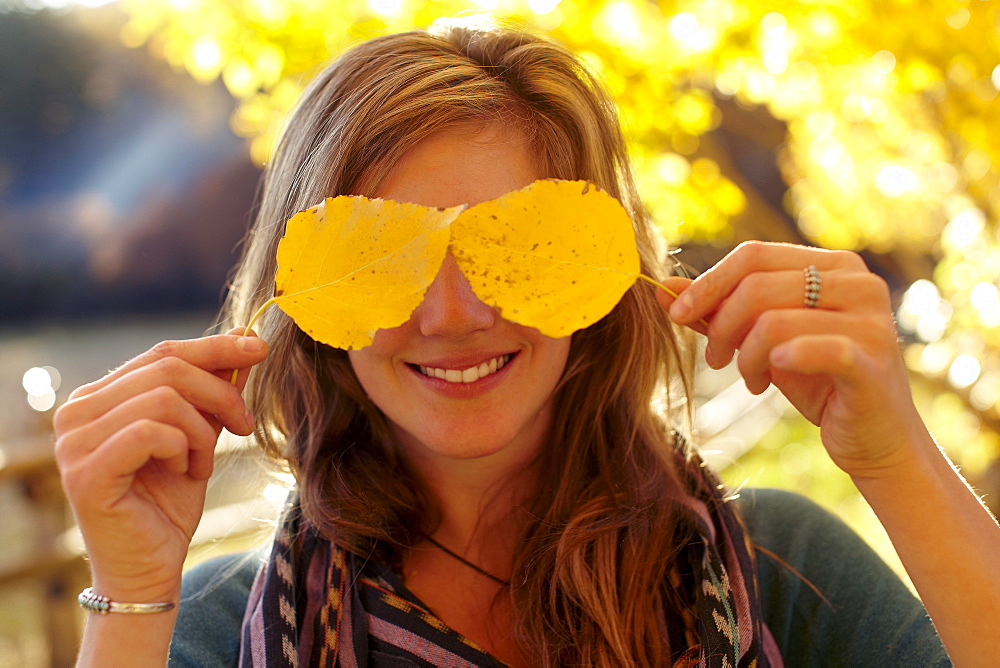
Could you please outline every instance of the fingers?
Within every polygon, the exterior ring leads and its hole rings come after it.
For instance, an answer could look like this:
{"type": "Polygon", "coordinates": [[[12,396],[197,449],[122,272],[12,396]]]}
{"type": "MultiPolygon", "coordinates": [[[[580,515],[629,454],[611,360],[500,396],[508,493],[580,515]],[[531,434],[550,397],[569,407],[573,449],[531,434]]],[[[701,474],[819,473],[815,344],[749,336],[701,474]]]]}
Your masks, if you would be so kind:
{"type": "Polygon", "coordinates": [[[821,273],[822,287],[818,308],[806,310],[804,302],[805,282],[804,272],[800,269],[759,272],[748,275],[738,283],[733,291],[713,313],[707,333],[706,361],[714,368],[720,368],[728,364],[753,327],[764,314],[776,310],[803,312],[806,316],[834,312],[851,313],[886,313],[890,309],[888,290],[883,280],[868,271],[856,272],[835,269],[821,273]]]}
{"type": "Polygon", "coordinates": [[[255,425],[240,393],[242,386],[235,387],[221,377],[233,368],[243,369],[243,382],[250,366],[262,360],[267,353],[267,345],[254,335],[246,337],[223,335],[185,341],[170,341],[159,344],[96,382],[77,390],[57,412],[54,421],[60,467],[69,466],[103,448],[100,454],[119,452],[123,443],[131,442],[134,448],[128,456],[116,461],[115,475],[130,476],[144,461],[142,457],[158,459],[168,471],[186,473],[196,479],[205,479],[212,473],[214,448],[220,430],[224,426],[235,434],[251,434],[255,425]],[[183,439],[182,451],[177,450],[177,438],[183,439]]]}
{"type": "Polygon", "coordinates": [[[813,334],[800,336],[772,348],[768,357],[770,365],[779,370],[792,373],[811,374],[825,373],[844,378],[848,378],[857,375],[858,367],[862,360],[862,350],[850,336],[837,334],[813,334]]]}
{"type": "Polygon", "coordinates": [[[234,433],[245,435],[252,433],[254,424],[241,397],[242,385],[234,387],[224,378],[232,368],[242,368],[244,385],[251,365],[261,361],[266,354],[266,344],[257,337],[238,337],[225,335],[187,341],[172,341],[161,343],[100,380],[83,387],[72,394],[69,401],[56,412],[55,425],[57,433],[93,420],[132,397],[143,394],[161,386],[171,387],[187,401],[209,416],[216,416],[220,424],[234,433]]]}
{"type": "Polygon", "coordinates": [[[679,276],[672,276],[662,280],[663,289],[657,291],[656,296],[659,303],[665,310],[669,310],[671,304],[693,283],[693,279],[679,276]]]}
{"type": "Polygon", "coordinates": [[[831,270],[840,269],[856,272],[868,272],[863,262],[856,254],[845,251],[834,251],[784,244],[775,244],[759,242],[747,242],[739,246],[713,267],[697,278],[670,307],[670,318],[679,324],[687,325],[701,318],[708,317],[730,296],[745,278],[754,274],[787,271],[801,272],[807,265],[815,265],[824,276],[831,270]]]}
{"type": "Polygon", "coordinates": [[[863,357],[891,352],[895,339],[890,318],[881,319],[867,314],[843,314],[831,312],[811,312],[804,309],[770,311],[761,315],[741,345],[737,364],[749,390],[756,394],[764,391],[772,381],[772,370],[809,374],[830,374],[852,383],[860,370],[856,363],[863,357]]]}
{"type": "MultiPolygon", "coordinates": [[[[662,290],[657,299],[675,321],[702,333],[707,337],[705,353],[707,363],[714,368],[726,366],[740,349],[739,369],[753,392],[762,392],[771,381],[771,356],[774,349],[799,337],[834,336],[839,342],[834,349],[847,358],[855,359],[858,350],[878,350],[882,354],[895,344],[896,334],[891,318],[891,305],[888,287],[881,278],[871,273],[857,254],[781,244],[749,243],[741,246],[695,280],[673,277],[664,281],[665,288],[677,293],[676,299],[662,290]],[[817,266],[822,282],[817,308],[806,308],[806,279],[804,268],[810,265],[817,266]],[[842,336],[851,343],[849,356],[842,336]],[[699,321],[708,318],[707,326],[699,321]]],[[[815,361],[826,360],[825,373],[833,373],[839,356],[830,357],[827,351],[817,349],[815,361]]],[[[839,367],[839,371],[847,373],[848,367],[839,367]]],[[[798,342],[791,350],[800,351],[798,342]]]]}
{"type": "Polygon", "coordinates": [[[175,473],[187,473],[196,479],[207,479],[212,473],[214,450],[218,434],[201,413],[172,387],[159,386],[123,402],[98,418],[87,422],[64,436],[59,441],[61,454],[70,460],[85,457],[100,449],[102,458],[109,451],[127,455],[115,461],[110,474],[122,476],[131,475],[146,462],[139,453],[152,448],[150,456],[168,461],[168,470],[175,473]],[[121,446],[127,436],[131,436],[134,447],[132,451],[124,453],[121,446]],[[155,437],[168,434],[164,444],[159,444],[155,437]],[[182,445],[176,443],[178,434],[184,437],[182,445]]]}
{"type": "Polygon", "coordinates": [[[136,473],[145,466],[158,463],[175,476],[186,474],[190,469],[188,451],[190,436],[178,427],[148,419],[142,419],[130,423],[102,442],[101,447],[91,452],[66,452],[74,447],[74,443],[66,439],[59,441],[60,467],[63,473],[63,483],[71,500],[86,494],[90,503],[103,507],[112,505],[126,493],[136,473]],[[118,482],[109,485],[109,480],[118,482]]]}
{"type": "MultiPolygon", "coordinates": [[[[166,341],[160,343],[98,380],[79,388],[71,395],[71,399],[96,392],[129,373],[163,359],[175,358],[183,360],[196,367],[209,371],[222,371],[247,368],[263,360],[267,352],[267,344],[255,335],[243,337],[231,334],[210,336],[190,340],[166,341]]],[[[232,330],[239,333],[243,330],[232,330]]]]}
{"type": "Polygon", "coordinates": [[[156,392],[158,388],[163,388],[210,416],[217,416],[219,423],[235,433],[247,434],[252,432],[253,424],[238,389],[217,376],[176,357],[165,357],[119,377],[99,391],[84,396],[67,405],[58,416],[60,422],[69,419],[78,424],[83,424],[96,420],[108,412],[136,397],[156,392]]]}
{"type": "MultiPolygon", "coordinates": [[[[238,367],[234,369],[219,370],[215,372],[217,376],[225,380],[231,385],[236,387],[241,396],[249,377],[252,367],[238,367]]],[[[238,327],[228,331],[226,335],[241,337],[258,337],[255,331],[242,327],[238,327]]]]}

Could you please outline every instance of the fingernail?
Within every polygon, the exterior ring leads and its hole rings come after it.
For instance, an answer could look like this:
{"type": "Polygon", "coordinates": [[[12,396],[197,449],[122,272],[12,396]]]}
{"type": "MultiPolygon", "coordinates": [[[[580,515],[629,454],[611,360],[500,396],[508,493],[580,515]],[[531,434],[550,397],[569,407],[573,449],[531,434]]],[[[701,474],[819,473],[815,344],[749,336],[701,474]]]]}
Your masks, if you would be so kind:
{"type": "Polygon", "coordinates": [[[254,337],[238,337],[236,341],[236,346],[242,351],[250,353],[255,353],[261,351],[264,346],[264,342],[260,338],[254,337]]]}
{"type": "Polygon", "coordinates": [[[244,415],[245,421],[248,427],[252,430],[255,428],[255,419],[253,415],[247,408],[244,415]]]}
{"type": "Polygon", "coordinates": [[[672,319],[677,320],[684,320],[687,315],[691,312],[693,305],[693,299],[689,294],[683,293],[670,307],[669,312],[672,319]]]}

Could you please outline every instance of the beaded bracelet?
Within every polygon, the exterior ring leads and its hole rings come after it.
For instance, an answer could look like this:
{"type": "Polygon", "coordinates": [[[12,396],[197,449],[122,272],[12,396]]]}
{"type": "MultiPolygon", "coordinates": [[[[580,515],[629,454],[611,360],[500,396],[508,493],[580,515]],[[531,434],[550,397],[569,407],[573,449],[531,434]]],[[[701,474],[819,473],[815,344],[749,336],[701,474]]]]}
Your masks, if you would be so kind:
{"type": "Polygon", "coordinates": [[[99,614],[118,613],[141,614],[148,614],[169,611],[175,607],[175,603],[171,602],[145,603],[128,603],[114,602],[108,597],[95,593],[91,587],[87,587],[78,596],[78,604],[89,612],[99,614]]]}

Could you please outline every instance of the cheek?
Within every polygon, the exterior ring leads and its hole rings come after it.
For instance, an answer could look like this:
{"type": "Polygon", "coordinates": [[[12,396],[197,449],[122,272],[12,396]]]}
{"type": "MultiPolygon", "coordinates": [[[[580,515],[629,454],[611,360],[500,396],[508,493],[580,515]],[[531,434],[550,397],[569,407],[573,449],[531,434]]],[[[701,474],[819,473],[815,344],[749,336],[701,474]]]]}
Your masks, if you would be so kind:
{"type": "Polygon", "coordinates": [[[370,345],[358,350],[348,350],[348,357],[356,372],[359,367],[373,368],[383,364],[390,364],[394,355],[400,350],[407,339],[407,332],[410,322],[398,327],[377,330],[370,345]]]}
{"type": "Polygon", "coordinates": [[[372,366],[371,355],[366,352],[368,348],[357,351],[354,350],[348,351],[348,359],[353,370],[361,385],[367,389],[367,380],[370,375],[370,371],[372,366]]]}
{"type": "Polygon", "coordinates": [[[393,353],[392,338],[386,330],[379,330],[376,334],[372,344],[362,349],[348,351],[348,358],[358,380],[366,392],[370,396],[379,394],[381,389],[385,388],[390,381],[389,377],[392,372],[392,363],[393,353]]]}
{"type": "Polygon", "coordinates": [[[571,340],[568,336],[565,338],[553,341],[553,351],[552,355],[554,359],[555,366],[557,366],[560,377],[565,368],[569,355],[571,340]]]}
{"type": "Polygon", "coordinates": [[[394,372],[389,359],[378,355],[366,348],[359,351],[349,351],[349,359],[355,375],[364,394],[383,414],[389,414],[394,406],[399,405],[405,396],[401,390],[399,381],[394,372]]]}
{"type": "Polygon", "coordinates": [[[538,368],[549,381],[553,385],[557,384],[565,369],[569,354],[571,338],[567,337],[558,339],[553,339],[536,335],[535,349],[538,353],[538,368]]]}

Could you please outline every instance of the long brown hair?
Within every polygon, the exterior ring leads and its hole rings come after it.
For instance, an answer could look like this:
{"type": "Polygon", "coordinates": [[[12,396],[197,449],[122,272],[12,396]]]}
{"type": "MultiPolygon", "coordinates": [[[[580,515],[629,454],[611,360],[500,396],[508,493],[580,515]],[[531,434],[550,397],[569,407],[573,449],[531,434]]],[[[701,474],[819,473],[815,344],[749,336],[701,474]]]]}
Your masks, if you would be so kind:
{"type": "MultiPolygon", "coordinates": [[[[639,281],[605,319],[573,335],[569,360],[554,399],[554,419],[538,465],[552,483],[539,487],[524,506],[530,518],[512,562],[512,595],[518,645],[540,665],[657,665],[670,659],[665,624],[682,604],[668,577],[675,552],[688,537],[679,520],[675,498],[684,493],[677,462],[686,455],[669,433],[688,393],[689,359],[654,296],[655,288],[639,281]]],[[[643,273],[656,277],[661,266],[656,241],[636,191],[614,104],[582,62],[559,45],[520,30],[451,26],[376,38],[356,46],[330,64],[311,83],[290,119],[264,179],[260,208],[224,311],[230,324],[241,325],[272,294],[276,247],[286,218],[328,196],[372,193],[400,156],[432,132],[471,120],[496,120],[526,128],[547,177],[591,180],[620,200],[634,220],[643,273]]],[[[342,547],[363,555],[406,547],[435,510],[394,444],[385,418],[360,387],[344,352],[313,342],[276,308],[260,320],[259,333],[270,342],[271,354],[251,376],[247,392],[264,450],[288,463],[296,476],[303,513],[319,530],[342,547]]]]}

